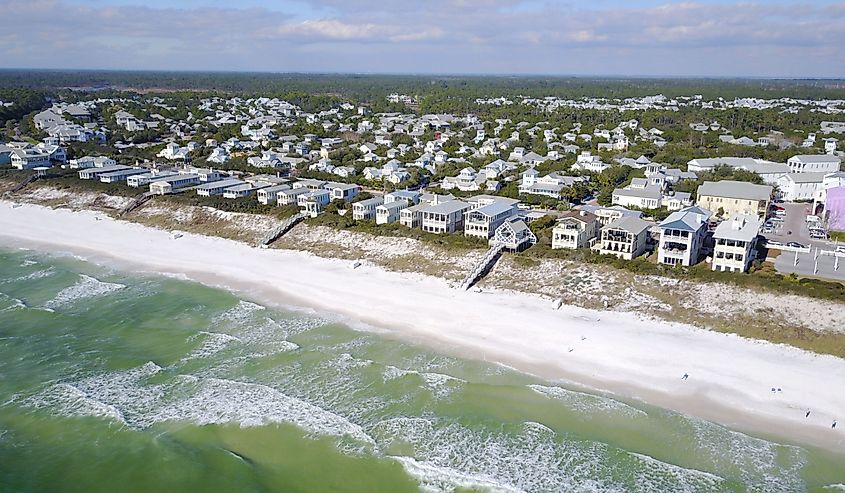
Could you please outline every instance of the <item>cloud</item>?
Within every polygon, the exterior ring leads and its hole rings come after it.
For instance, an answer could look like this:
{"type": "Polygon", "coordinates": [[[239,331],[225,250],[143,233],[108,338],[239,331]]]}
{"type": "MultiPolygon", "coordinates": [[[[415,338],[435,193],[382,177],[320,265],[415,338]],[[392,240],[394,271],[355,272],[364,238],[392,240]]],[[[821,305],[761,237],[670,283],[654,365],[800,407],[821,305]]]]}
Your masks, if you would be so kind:
{"type": "Polygon", "coordinates": [[[529,73],[673,75],[845,76],[841,63],[845,44],[845,3],[667,3],[656,7],[595,1],[588,5],[519,0],[430,0],[424,3],[395,0],[299,0],[308,6],[306,15],[301,9],[225,8],[214,6],[183,8],[134,5],[99,0],[96,5],[72,3],[66,0],[0,0],[0,66],[145,69],[213,69],[220,70],[529,73]]]}

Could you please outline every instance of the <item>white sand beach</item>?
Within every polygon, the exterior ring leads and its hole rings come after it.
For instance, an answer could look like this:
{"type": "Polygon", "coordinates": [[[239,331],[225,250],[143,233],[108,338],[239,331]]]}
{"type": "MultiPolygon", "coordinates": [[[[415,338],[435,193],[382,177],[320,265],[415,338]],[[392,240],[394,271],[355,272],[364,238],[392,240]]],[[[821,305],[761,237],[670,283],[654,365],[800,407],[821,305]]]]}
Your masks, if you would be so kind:
{"type": "Polygon", "coordinates": [[[552,380],[561,381],[709,419],[737,429],[845,452],[845,360],[796,349],[618,312],[586,310],[567,306],[555,309],[552,300],[516,292],[460,292],[441,279],[422,275],[394,273],[366,264],[354,270],[347,260],[330,260],[301,252],[256,248],[230,240],[187,234],[174,240],[168,232],[112,219],[101,214],[23,204],[13,208],[11,202],[0,201],[0,245],[26,245],[49,251],[68,251],[96,262],[116,263],[126,268],[181,276],[215,286],[224,286],[262,302],[305,307],[337,314],[355,326],[376,328],[396,337],[464,356],[498,362],[552,380]],[[830,428],[835,418],[844,423],[835,429],[830,428]]]}

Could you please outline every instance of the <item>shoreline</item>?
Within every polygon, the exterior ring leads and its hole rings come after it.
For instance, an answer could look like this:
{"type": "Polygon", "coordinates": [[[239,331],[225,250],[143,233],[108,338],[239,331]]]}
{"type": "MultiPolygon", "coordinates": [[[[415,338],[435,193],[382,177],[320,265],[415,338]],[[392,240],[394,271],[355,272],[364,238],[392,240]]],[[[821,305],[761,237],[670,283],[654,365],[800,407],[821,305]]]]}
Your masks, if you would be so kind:
{"type": "Polygon", "coordinates": [[[112,262],[127,269],[178,276],[212,286],[233,290],[265,304],[285,307],[302,306],[341,316],[338,320],[358,330],[368,330],[463,357],[499,363],[550,380],[707,419],[742,431],[845,453],[845,430],[829,428],[834,419],[845,419],[845,397],[830,390],[845,388],[845,363],[843,359],[627,313],[591,310],[565,305],[556,311],[551,300],[519,292],[494,290],[461,292],[454,289],[443,279],[417,274],[399,274],[366,263],[354,270],[347,260],[326,259],[300,251],[255,248],[235,241],[186,233],[175,241],[167,231],[113,219],[102,214],[25,204],[13,209],[9,201],[0,201],[0,244],[25,243],[47,251],[65,250],[97,262],[112,262]],[[770,387],[784,388],[782,393],[771,394],[770,387]],[[803,417],[808,408],[813,412],[810,418],[803,417]]]}

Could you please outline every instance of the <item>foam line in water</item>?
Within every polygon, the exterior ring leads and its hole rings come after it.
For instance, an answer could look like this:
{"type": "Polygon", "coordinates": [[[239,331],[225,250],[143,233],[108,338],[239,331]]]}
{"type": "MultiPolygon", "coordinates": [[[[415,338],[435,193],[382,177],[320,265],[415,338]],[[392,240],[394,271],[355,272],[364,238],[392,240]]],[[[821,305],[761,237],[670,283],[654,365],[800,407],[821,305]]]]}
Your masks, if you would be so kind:
{"type": "Polygon", "coordinates": [[[36,408],[49,408],[54,412],[64,415],[89,415],[118,419],[132,428],[143,429],[160,422],[186,421],[199,425],[233,423],[246,427],[265,425],[271,423],[291,423],[313,434],[352,438],[359,442],[372,445],[374,441],[361,427],[344,417],[298,398],[287,395],[276,389],[262,384],[218,378],[204,378],[191,375],[177,375],[169,378],[162,383],[148,383],[149,377],[162,373],[163,369],[151,361],[137,368],[90,377],[73,383],[54,386],[28,399],[24,404],[36,408]]]}
{"type": "Polygon", "coordinates": [[[44,392],[33,398],[24,401],[25,405],[37,409],[48,407],[61,409],[63,415],[76,416],[91,416],[114,420],[122,424],[126,424],[123,414],[116,407],[93,398],[78,388],[70,384],[60,383],[49,387],[44,392]]]}
{"type": "Polygon", "coordinates": [[[51,300],[45,303],[44,307],[53,309],[62,307],[73,303],[80,300],[107,295],[107,294],[126,288],[124,284],[103,282],[93,277],[82,274],[79,281],[73,285],[62,290],[51,300]]]}
{"type": "Polygon", "coordinates": [[[411,448],[410,459],[402,459],[410,474],[418,478],[423,486],[432,491],[450,491],[460,487],[473,487],[468,482],[472,480],[479,486],[501,491],[587,491],[604,492],[637,491],[649,492],[724,491],[725,483],[719,476],[662,462],[648,457],[629,454],[599,442],[561,436],[541,423],[527,422],[502,428],[476,427],[471,428],[443,418],[398,417],[385,420],[372,427],[370,431],[383,451],[396,447],[411,448]],[[618,457],[619,461],[607,461],[608,456],[618,457]]]}
{"type": "Polygon", "coordinates": [[[575,411],[587,414],[592,414],[598,412],[620,413],[632,416],[647,416],[646,412],[624,403],[610,398],[571,390],[560,387],[535,384],[531,384],[527,386],[534,391],[549,398],[559,401],[575,411]]]}
{"type": "Polygon", "coordinates": [[[399,462],[410,476],[417,480],[422,490],[428,493],[448,493],[460,488],[475,490],[480,489],[495,493],[521,493],[525,490],[514,488],[496,481],[495,479],[464,473],[449,467],[439,466],[427,461],[418,461],[411,457],[403,456],[391,456],[391,458],[399,462]]]}

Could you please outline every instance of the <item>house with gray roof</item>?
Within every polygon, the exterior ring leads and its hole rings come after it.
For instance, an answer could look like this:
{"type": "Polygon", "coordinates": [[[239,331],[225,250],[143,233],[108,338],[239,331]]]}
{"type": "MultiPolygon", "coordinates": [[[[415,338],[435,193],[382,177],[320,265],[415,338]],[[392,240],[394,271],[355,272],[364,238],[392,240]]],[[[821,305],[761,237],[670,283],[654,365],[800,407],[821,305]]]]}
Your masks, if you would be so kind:
{"type": "Polygon", "coordinates": [[[746,272],[756,256],[756,251],[761,223],[760,219],[754,214],[737,214],[719,224],[714,233],[714,249],[711,266],[712,270],[726,272],[746,272]]]}
{"type": "Polygon", "coordinates": [[[452,200],[435,205],[428,206],[420,211],[421,215],[421,226],[424,231],[440,234],[445,233],[450,233],[462,230],[464,226],[464,213],[470,208],[470,204],[457,200],[452,200]]]}
{"type": "Polygon", "coordinates": [[[517,213],[516,203],[511,201],[494,201],[492,202],[469,210],[464,213],[464,234],[467,236],[474,236],[489,239],[494,235],[497,228],[507,220],[517,213]]]}
{"type": "Polygon", "coordinates": [[[613,221],[601,230],[601,239],[593,247],[599,253],[605,255],[612,255],[626,260],[630,260],[643,254],[647,251],[650,230],[654,225],[654,223],[630,216],[624,216],[613,221]]]}
{"type": "Polygon", "coordinates": [[[698,207],[690,207],[674,212],[658,225],[661,234],[658,249],[658,262],[667,265],[680,265],[688,267],[697,263],[707,234],[708,226],[712,212],[698,207]]]}
{"type": "Polygon", "coordinates": [[[827,154],[822,155],[797,155],[790,158],[787,162],[791,172],[796,173],[814,172],[823,173],[832,173],[840,170],[841,162],[841,158],[835,155],[827,154]]]}
{"type": "Polygon", "coordinates": [[[716,182],[704,182],[699,186],[697,194],[697,204],[701,207],[716,212],[723,217],[729,217],[735,214],[755,214],[762,218],[766,216],[774,187],[767,185],[761,185],[745,182],[726,180],[716,182]]]}

